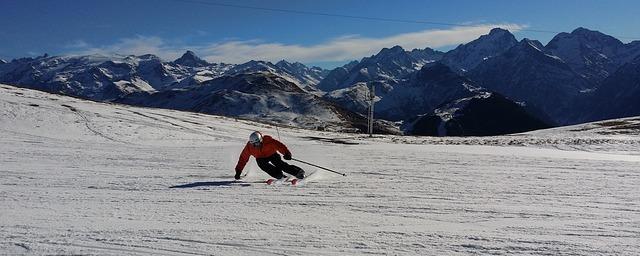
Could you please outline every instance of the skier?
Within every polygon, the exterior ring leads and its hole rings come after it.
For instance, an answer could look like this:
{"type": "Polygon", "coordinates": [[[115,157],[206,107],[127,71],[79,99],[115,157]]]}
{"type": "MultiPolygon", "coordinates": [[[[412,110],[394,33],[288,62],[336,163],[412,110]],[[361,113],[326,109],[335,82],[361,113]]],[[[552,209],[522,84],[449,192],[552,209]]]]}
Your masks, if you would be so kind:
{"type": "Polygon", "coordinates": [[[291,152],[288,149],[284,144],[268,135],[264,135],[257,130],[250,135],[249,140],[241,153],[237,164],[235,168],[236,173],[234,178],[237,180],[241,178],[241,174],[243,169],[251,156],[254,156],[259,167],[275,179],[280,179],[284,178],[283,171],[292,175],[299,179],[304,179],[304,171],[300,168],[296,166],[288,164],[281,159],[280,152],[285,160],[291,160],[292,158],[291,152]]]}

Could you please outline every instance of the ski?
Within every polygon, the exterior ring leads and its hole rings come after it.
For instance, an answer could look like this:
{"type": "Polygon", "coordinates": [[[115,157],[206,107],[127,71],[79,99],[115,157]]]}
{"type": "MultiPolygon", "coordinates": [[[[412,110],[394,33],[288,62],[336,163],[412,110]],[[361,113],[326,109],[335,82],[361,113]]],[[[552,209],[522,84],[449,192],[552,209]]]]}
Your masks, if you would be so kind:
{"type": "Polygon", "coordinates": [[[279,185],[283,185],[288,183],[293,186],[300,186],[304,184],[304,180],[303,179],[291,178],[293,179],[288,179],[282,178],[284,179],[278,179],[270,178],[266,180],[265,183],[269,185],[275,185],[273,186],[279,185]]]}
{"type": "Polygon", "coordinates": [[[295,178],[290,181],[292,186],[301,186],[305,184],[305,180],[303,179],[299,179],[295,178]]]}
{"type": "Polygon", "coordinates": [[[270,178],[266,180],[265,183],[269,185],[281,185],[285,183],[286,179],[284,178],[280,179],[270,178]]]}

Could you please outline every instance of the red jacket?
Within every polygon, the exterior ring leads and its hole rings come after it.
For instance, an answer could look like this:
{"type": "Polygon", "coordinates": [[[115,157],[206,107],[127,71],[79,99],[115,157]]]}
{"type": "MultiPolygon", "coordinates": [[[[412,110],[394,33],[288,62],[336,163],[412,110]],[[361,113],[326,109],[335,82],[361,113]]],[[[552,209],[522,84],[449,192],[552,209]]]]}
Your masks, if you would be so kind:
{"type": "Polygon", "coordinates": [[[284,155],[291,154],[287,147],[284,144],[268,135],[264,135],[262,145],[261,147],[256,147],[249,143],[246,144],[243,150],[240,155],[238,162],[235,168],[236,172],[241,172],[252,155],[256,158],[265,158],[270,156],[278,152],[284,155]]]}

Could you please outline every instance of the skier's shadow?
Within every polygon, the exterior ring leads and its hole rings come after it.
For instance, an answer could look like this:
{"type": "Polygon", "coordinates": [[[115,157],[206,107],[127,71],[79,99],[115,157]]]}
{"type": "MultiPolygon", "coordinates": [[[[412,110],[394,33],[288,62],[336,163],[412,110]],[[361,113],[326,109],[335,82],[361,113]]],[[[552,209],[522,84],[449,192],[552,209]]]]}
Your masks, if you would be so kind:
{"type": "Polygon", "coordinates": [[[184,188],[205,187],[219,187],[240,186],[250,186],[250,184],[231,180],[232,181],[220,181],[200,182],[196,182],[185,184],[172,186],[168,188],[184,188]]]}

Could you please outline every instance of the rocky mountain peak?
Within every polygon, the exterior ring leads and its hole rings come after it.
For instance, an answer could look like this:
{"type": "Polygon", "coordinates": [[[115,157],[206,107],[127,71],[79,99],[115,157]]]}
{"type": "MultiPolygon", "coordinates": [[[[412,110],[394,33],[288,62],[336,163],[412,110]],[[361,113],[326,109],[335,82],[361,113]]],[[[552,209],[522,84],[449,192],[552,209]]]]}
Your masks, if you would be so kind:
{"type": "Polygon", "coordinates": [[[294,62],[292,63],[285,60],[281,60],[275,64],[275,66],[286,69],[297,70],[301,70],[309,68],[305,65],[299,62],[294,62]]]}
{"type": "Polygon", "coordinates": [[[514,36],[507,30],[502,28],[495,28],[491,29],[488,35],[490,37],[499,37],[501,36],[510,37],[514,36]]]}
{"type": "Polygon", "coordinates": [[[479,38],[468,43],[460,45],[453,50],[446,53],[443,57],[443,63],[453,68],[457,72],[461,72],[463,73],[474,68],[482,62],[499,55],[506,51],[518,43],[514,35],[507,30],[495,28],[488,34],[480,36],[479,38]]]}
{"type": "Polygon", "coordinates": [[[399,54],[405,51],[401,46],[397,45],[390,48],[384,48],[377,54],[380,55],[392,55],[399,54]]]}
{"type": "Polygon", "coordinates": [[[199,67],[208,66],[209,64],[208,62],[200,58],[193,52],[189,50],[188,50],[179,58],[174,61],[175,64],[192,67],[199,67]]]}

